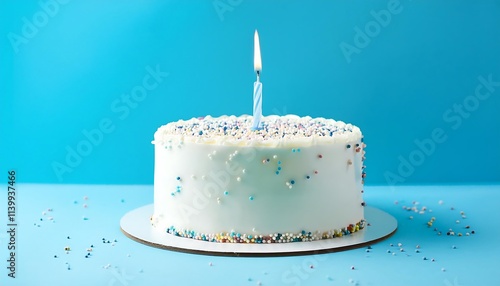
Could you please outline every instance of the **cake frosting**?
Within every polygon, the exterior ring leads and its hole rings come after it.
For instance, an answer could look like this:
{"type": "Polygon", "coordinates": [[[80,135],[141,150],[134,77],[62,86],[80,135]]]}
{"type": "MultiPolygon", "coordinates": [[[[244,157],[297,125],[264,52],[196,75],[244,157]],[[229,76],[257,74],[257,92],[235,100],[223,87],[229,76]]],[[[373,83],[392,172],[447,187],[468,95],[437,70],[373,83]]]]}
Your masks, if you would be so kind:
{"type": "Polygon", "coordinates": [[[365,146],[360,129],[353,125],[331,119],[303,117],[292,115],[262,117],[262,130],[251,130],[252,116],[244,115],[239,117],[230,116],[195,118],[185,121],[172,122],[160,127],[154,135],[155,155],[154,194],[154,212],[150,220],[155,228],[173,235],[214,242],[262,243],[305,241],[331,238],[348,234],[364,228],[364,204],[362,196],[365,173],[363,164],[365,146]]]}

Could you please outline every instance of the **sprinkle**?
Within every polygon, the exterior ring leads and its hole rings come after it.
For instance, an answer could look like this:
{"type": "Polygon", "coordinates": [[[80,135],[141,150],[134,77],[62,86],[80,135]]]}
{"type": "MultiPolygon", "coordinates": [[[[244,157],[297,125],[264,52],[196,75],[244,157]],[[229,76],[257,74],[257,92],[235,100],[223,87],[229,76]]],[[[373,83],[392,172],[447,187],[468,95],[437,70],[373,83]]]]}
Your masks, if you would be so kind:
{"type": "Polygon", "coordinates": [[[182,179],[179,177],[180,176],[176,177],[176,180],[180,181],[182,179]]]}
{"type": "Polygon", "coordinates": [[[252,201],[254,200],[254,197],[253,196],[249,196],[249,200],[252,201]]]}
{"type": "Polygon", "coordinates": [[[224,191],[224,195],[228,195],[230,193],[228,191],[224,191]]]}
{"type": "Polygon", "coordinates": [[[351,148],[351,146],[352,145],[348,144],[346,146],[347,149],[351,148]]]}
{"type": "Polygon", "coordinates": [[[296,181],[292,180],[291,179],[290,184],[294,185],[292,184],[295,184],[295,182],[296,181]]]}
{"type": "Polygon", "coordinates": [[[318,158],[322,159],[320,158],[323,158],[323,155],[319,154],[318,157],[318,158]]]}

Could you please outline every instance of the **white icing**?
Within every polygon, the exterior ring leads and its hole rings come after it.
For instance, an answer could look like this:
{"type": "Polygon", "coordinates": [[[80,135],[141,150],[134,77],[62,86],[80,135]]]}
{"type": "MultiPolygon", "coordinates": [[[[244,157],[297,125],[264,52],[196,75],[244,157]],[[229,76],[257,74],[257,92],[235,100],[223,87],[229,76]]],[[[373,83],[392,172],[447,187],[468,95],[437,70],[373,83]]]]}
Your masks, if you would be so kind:
{"type": "Polygon", "coordinates": [[[304,117],[289,115],[284,117],[274,116],[263,117],[263,125],[268,127],[278,125],[285,130],[275,135],[270,128],[258,131],[250,131],[252,116],[224,116],[217,118],[194,119],[170,123],[159,128],[155,135],[154,212],[151,222],[163,231],[172,226],[178,229],[185,229],[207,234],[235,231],[239,233],[259,235],[306,231],[325,231],[340,229],[363,220],[362,191],[363,153],[362,132],[355,126],[329,119],[304,117]],[[232,126],[239,126],[235,134],[226,134],[217,126],[225,122],[232,126]],[[325,136],[320,132],[329,132],[325,136]]]}

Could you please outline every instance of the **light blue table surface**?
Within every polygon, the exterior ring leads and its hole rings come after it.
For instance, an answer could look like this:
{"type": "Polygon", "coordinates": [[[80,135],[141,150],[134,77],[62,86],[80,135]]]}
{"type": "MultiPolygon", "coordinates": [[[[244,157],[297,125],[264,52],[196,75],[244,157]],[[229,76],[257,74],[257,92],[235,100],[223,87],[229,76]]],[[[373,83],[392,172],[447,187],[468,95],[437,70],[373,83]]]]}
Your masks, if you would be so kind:
{"type": "Polygon", "coordinates": [[[394,235],[373,245],[370,251],[365,247],[347,251],[317,255],[261,258],[208,256],[175,252],[150,247],[133,241],[122,234],[119,227],[120,218],[128,211],[153,202],[153,186],[60,185],[17,184],[16,279],[9,278],[7,266],[9,235],[7,231],[7,193],[1,197],[0,206],[3,230],[0,234],[0,257],[2,261],[0,285],[114,285],[118,286],[151,285],[439,285],[447,286],[466,285],[500,285],[500,274],[496,266],[500,253],[498,204],[500,200],[500,185],[397,186],[366,186],[365,199],[369,205],[379,208],[393,215],[398,221],[398,229],[394,235]],[[426,226],[432,217],[436,217],[432,227],[426,226]],[[94,246],[90,256],[86,259],[87,249],[94,246]],[[450,228],[455,232],[454,236],[446,235],[450,228]],[[69,254],[65,253],[64,247],[71,247],[69,254]],[[403,209],[416,206],[417,211],[403,209]],[[466,235],[474,230],[475,234],[466,235]]]}

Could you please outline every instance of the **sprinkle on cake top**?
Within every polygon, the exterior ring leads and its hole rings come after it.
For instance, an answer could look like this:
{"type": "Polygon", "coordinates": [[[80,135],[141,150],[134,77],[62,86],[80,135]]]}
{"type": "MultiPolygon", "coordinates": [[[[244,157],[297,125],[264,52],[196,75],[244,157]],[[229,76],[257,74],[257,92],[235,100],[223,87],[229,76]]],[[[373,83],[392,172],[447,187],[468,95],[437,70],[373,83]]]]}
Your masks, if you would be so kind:
{"type": "Polygon", "coordinates": [[[209,143],[259,145],[277,145],[281,143],[304,143],[311,142],[311,140],[334,141],[338,139],[348,140],[356,140],[360,138],[361,134],[359,128],[353,125],[331,119],[304,117],[300,117],[295,115],[277,116],[267,116],[262,118],[262,130],[251,130],[252,122],[252,116],[245,115],[237,117],[235,116],[230,116],[194,118],[186,121],[181,120],[176,122],[172,122],[160,127],[155,134],[155,141],[152,142],[161,144],[173,140],[190,141],[198,143],[209,143]]]}

